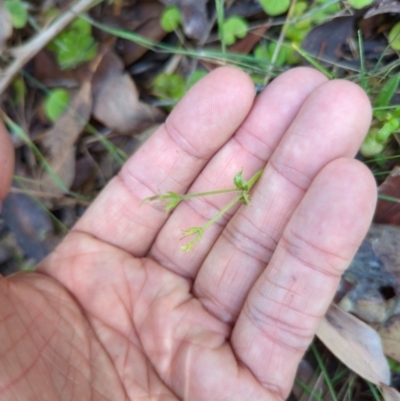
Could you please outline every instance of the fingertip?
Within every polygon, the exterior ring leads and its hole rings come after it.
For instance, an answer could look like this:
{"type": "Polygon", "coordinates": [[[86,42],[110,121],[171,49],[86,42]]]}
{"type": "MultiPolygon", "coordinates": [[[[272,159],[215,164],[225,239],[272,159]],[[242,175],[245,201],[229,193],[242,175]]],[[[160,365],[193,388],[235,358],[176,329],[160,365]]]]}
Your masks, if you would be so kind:
{"type": "Polygon", "coordinates": [[[300,66],[301,67],[296,67],[289,70],[283,73],[272,82],[283,80],[289,80],[297,83],[302,82],[302,87],[310,85],[315,88],[318,84],[321,85],[328,82],[328,78],[323,74],[317,70],[313,68],[300,66]]]}
{"type": "Polygon", "coordinates": [[[372,117],[372,109],[370,100],[364,90],[358,85],[349,81],[339,79],[333,80],[327,82],[318,89],[316,92],[323,91],[328,106],[339,105],[338,109],[342,114],[344,110],[349,121],[356,120],[360,129],[365,135],[370,125],[372,117]]]}
{"type": "Polygon", "coordinates": [[[376,181],[372,173],[368,167],[360,161],[350,158],[343,157],[330,162],[321,172],[328,177],[336,177],[338,184],[343,187],[343,193],[340,195],[338,190],[338,196],[346,196],[351,202],[354,213],[359,216],[361,220],[365,222],[365,229],[367,229],[372,219],[377,200],[377,188],[376,181]]]}
{"type": "Polygon", "coordinates": [[[8,132],[2,121],[0,119],[0,166],[2,166],[2,170],[0,178],[0,199],[4,199],[7,195],[9,191],[11,185],[14,169],[14,149],[8,132]]]}

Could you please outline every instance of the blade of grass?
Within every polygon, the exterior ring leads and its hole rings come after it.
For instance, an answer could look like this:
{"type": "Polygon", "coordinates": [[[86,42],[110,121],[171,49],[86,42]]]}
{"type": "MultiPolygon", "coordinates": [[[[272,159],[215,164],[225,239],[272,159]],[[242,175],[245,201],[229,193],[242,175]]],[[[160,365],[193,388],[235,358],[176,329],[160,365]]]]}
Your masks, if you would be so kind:
{"type": "Polygon", "coordinates": [[[378,392],[378,391],[375,386],[371,383],[367,381],[368,382],[366,382],[373,396],[376,401],[381,401],[381,398],[378,392]]]}
{"type": "Polygon", "coordinates": [[[296,51],[313,66],[322,73],[329,79],[333,79],[334,75],[331,73],[324,67],[313,57],[300,48],[299,46],[294,43],[293,42],[292,47],[295,51],[296,51]]]}
{"type": "Polygon", "coordinates": [[[2,111],[2,117],[9,129],[13,131],[31,150],[35,156],[40,162],[45,171],[47,172],[55,184],[65,193],[69,193],[69,190],[61,179],[54,171],[40,151],[21,127],[13,121],[2,111]]]}
{"type": "Polygon", "coordinates": [[[226,45],[224,39],[223,41],[224,35],[224,0],[215,0],[216,10],[217,14],[218,30],[219,36],[221,40],[221,50],[223,55],[227,54],[226,53],[226,45]]]}
{"type": "Polygon", "coordinates": [[[364,58],[364,48],[362,34],[361,30],[358,30],[357,34],[358,34],[359,55],[360,59],[360,84],[366,93],[368,93],[368,87],[366,77],[365,65],[364,58]]]}
{"type": "Polygon", "coordinates": [[[316,359],[319,367],[321,370],[323,376],[327,385],[329,392],[333,400],[334,401],[338,401],[336,394],[334,390],[333,385],[330,379],[322,359],[314,343],[310,346],[316,359]]]}

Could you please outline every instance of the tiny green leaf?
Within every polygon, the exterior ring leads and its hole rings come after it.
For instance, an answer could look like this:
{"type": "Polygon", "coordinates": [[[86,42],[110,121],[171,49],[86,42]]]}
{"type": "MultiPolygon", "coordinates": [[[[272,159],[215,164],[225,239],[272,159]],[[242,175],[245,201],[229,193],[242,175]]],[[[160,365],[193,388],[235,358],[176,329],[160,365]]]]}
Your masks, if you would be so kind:
{"type": "Polygon", "coordinates": [[[390,136],[392,134],[399,128],[400,124],[400,123],[399,119],[395,118],[393,118],[385,123],[382,127],[378,132],[376,136],[376,140],[381,143],[385,142],[390,136]]]}
{"type": "Polygon", "coordinates": [[[14,28],[18,29],[23,28],[26,24],[28,20],[28,14],[27,10],[21,0],[6,0],[4,4],[6,9],[10,14],[11,16],[11,21],[14,28]]]}
{"type": "Polygon", "coordinates": [[[395,50],[397,51],[400,50],[400,22],[399,22],[393,26],[389,34],[388,38],[390,47],[395,50]]]}
{"type": "Polygon", "coordinates": [[[251,197],[249,193],[247,192],[243,192],[242,197],[241,199],[244,205],[248,205],[250,203],[251,199],[251,197]]]}
{"type": "Polygon", "coordinates": [[[368,134],[364,140],[361,146],[360,151],[363,156],[368,157],[372,157],[382,152],[384,148],[384,144],[381,143],[376,140],[375,136],[368,134]]]}
{"type": "Polygon", "coordinates": [[[70,100],[70,97],[67,91],[63,89],[54,89],[49,92],[46,97],[44,103],[44,110],[47,117],[50,121],[54,122],[58,120],[58,119],[64,112],[67,108],[70,100]]]}
{"type": "Polygon", "coordinates": [[[224,21],[223,28],[223,36],[221,39],[226,45],[230,45],[234,44],[237,38],[243,38],[246,36],[248,29],[248,24],[246,20],[240,17],[236,16],[231,16],[224,21]]]}
{"type": "MultiPolygon", "coordinates": [[[[389,104],[399,85],[400,79],[400,72],[392,76],[384,85],[376,97],[374,104],[374,107],[378,108],[381,107],[387,107],[389,104]]],[[[377,110],[374,114],[377,119],[382,120],[387,113],[383,110],[377,110]]]]}
{"type": "Polygon", "coordinates": [[[259,0],[260,4],[264,10],[267,15],[274,16],[280,15],[286,12],[289,8],[291,1],[289,0],[259,0]]]}
{"type": "Polygon", "coordinates": [[[181,199],[180,195],[174,192],[170,191],[167,194],[167,196],[165,198],[168,202],[165,207],[165,210],[168,212],[172,210],[180,203],[181,199]]]}
{"type": "Polygon", "coordinates": [[[204,232],[204,228],[202,227],[192,227],[182,232],[184,233],[183,234],[182,238],[193,235],[196,235],[194,239],[190,242],[184,246],[180,247],[181,250],[187,252],[191,250],[195,244],[199,242],[200,241],[202,237],[204,232]]]}
{"type": "Polygon", "coordinates": [[[186,86],[184,78],[180,75],[176,74],[161,73],[155,77],[152,88],[154,95],[160,98],[165,99],[171,99],[176,101],[180,99],[185,93],[186,86]]]}
{"type": "Polygon", "coordinates": [[[182,19],[181,13],[178,7],[174,6],[169,6],[171,7],[166,7],[163,12],[160,19],[160,23],[163,29],[167,32],[172,32],[176,30],[181,23],[182,19]]]}
{"type": "Polygon", "coordinates": [[[236,187],[237,188],[241,190],[248,191],[249,189],[248,183],[247,182],[242,176],[242,171],[241,171],[235,175],[234,178],[234,184],[236,187]]]}
{"type": "Polygon", "coordinates": [[[374,0],[348,0],[349,4],[354,8],[357,9],[361,9],[373,3],[374,0]]]}
{"type": "Polygon", "coordinates": [[[55,53],[58,63],[62,69],[73,68],[82,63],[93,59],[96,55],[98,46],[91,33],[91,24],[86,20],[78,18],[79,19],[74,20],[67,29],[59,34],[47,47],[55,53]]]}
{"type": "MultiPolygon", "coordinates": [[[[263,42],[257,45],[254,51],[254,55],[256,59],[266,61],[269,63],[271,62],[277,45],[276,42],[270,42],[266,46],[263,42]]],[[[282,46],[279,50],[279,52],[275,62],[275,66],[279,67],[283,66],[286,60],[288,52],[286,47],[282,46]]]]}

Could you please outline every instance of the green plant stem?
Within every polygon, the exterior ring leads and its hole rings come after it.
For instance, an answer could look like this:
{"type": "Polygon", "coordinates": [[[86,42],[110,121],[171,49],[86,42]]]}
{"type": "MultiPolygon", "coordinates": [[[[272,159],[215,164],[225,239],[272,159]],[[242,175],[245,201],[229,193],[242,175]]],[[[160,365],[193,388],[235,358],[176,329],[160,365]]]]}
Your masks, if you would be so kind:
{"type": "Polygon", "coordinates": [[[261,169],[250,178],[248,182],[249,188],[249,190],[253,187],[261,176],[264,170],[265,169],[261,169]]]}
{"type": "Polygon", "coordinates": [[[291,47],[296,51],[304,58],[313,66],[318,70],[328,77],[328,79],[333,79],[334,75],[332,74],[311,56],[308,54],[297,45],[294,42],[291,47]]]}
{"type": "MultiPolygon", "coordinates": [[[[261,176],[263,171],[263,168],[253,175],[246,184],[246,190],[239,189],[240,193],[234,198],[213,217],[202,226],[200,227],[192,227],[184,231],[184,237],[196,235],[194,239],[187,244],[179,248],[184,251],[190,251],[195,244],[200,241],[204,231],[208,228],[227,212],[231,208],[238,202],[243,201],[244,204],[247,205],[250,199],[249,192],[256,183],[261,176]]],[[[214,191],[203,193],[208,195],[217,193],[233,192],[232,188],[227,190],[214,191]]],[[[192,198],[197,194],[190,194],[192,198]]],[[[238,188],[235,188],[234,191],[238,191],[238,188]]]]}
{"type": "Polygon", "coordinates": [[[202,192],[198,193],[194,193],[179,195],[181,199],[181,200],[185,200],[200,197],[228,193],[236,192],[241,191],[237,188],[229,188],[231,189],[227,189],[212,191],[202,192]]]}
{"type": "Polygon", "coordinates": [[[237,196],[233,199],[223,208],[212,218],[208,221],[202,226],[203,230],[205,230],[218,220],[221,217],[231,208],[238,202],[241,201],[243,195],[241,191],[240,195],[237,196]]]}
{"type": "Polygon", "coordinates": [[[316,359],[318,364],[326,383],[330,394],[333,400],[334,401],[338,401],[337,397],[327,371],[324,364],[322,359],[314,343],[310,346],[316,359]]]}

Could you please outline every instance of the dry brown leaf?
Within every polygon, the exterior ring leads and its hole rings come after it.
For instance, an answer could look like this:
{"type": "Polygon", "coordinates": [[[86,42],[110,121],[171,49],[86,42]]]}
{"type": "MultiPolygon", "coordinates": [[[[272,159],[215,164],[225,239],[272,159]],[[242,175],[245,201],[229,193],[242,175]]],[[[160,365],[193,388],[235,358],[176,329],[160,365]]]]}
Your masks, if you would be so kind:
{"type": "Polygon", "coordinates": [[[400,315],[395,315],[390,318],[385,324],[378,329],[378,333],[380,334],[382,341],[385,354],[390,357],[400,362],[400,315]]]}
{"type": "Polygon", "coordinates": [[[341,309],[333,303],[322,321],[317,331],[317,336],[336,357],[341,361],[350,369],[365,379],[377,385],[382,383],[389,384],[390,380],[390,370],[386,359],[384,355],[380,338],[377,332],[363,322],[341,309]]]}
{"type": "MultiPolygon", "coordinates": [[[[47,148],[46,158],[52,169],[64,183],[66,187],[70,187],[73,181],[75,173],[75,153],[76,149],[75,144],[78,138],[89,119],[91,113],[92,105],[91,85],[90,81],[84,82],[79,90],[72,100],[67,111],[61,116],[47,133],[43,145],[47,148]]],[[[53,180],[51,176],[44,170],[41,179],[41,186],[48,191],[61,194],[62,190],[53,180]]]]}
{"type": "MultiPolygon", "coordinates": [[[[382,224],[387,224],[400,225],[400,204],[395,202],[379,199],[377,205],[374,218],[374,222],[382,224]]],[[[388,196],[395,198],[400,198],[400,166],[395,166],[382,184],[378,188],[378,194],[388,196]]]]}
{"type": "Polygon", "coordinates": [[[384,384],[383,385],[382,383],[381,388],[383,399],[385,401],[400,401],[400,393],[395,389],[384,384]]]}
{"type": "Polygon", "coordinates": [[[92,79],[93,91],[93,116],[99,121],[109,128],[120,133],[127,134],[134,132],[140,132],[157,122],[161,122],[164,118],[164,114],[159,110],[139,101],[139,93],[134,82],[130,76],[124,72],[124,66],[121,60],[113,51],[102,45],[102,50],[104,55],[92,79]]]}
{"type": "Polygon", "coordinates": [[[182,22],[185,35],[190,38],[196,39],[201,41],[208,32],[208,24],[207,9],[206,4],[208,0],[161,0],[166,6],[175,5],[180,8],[183,18],[182,22]]]}

